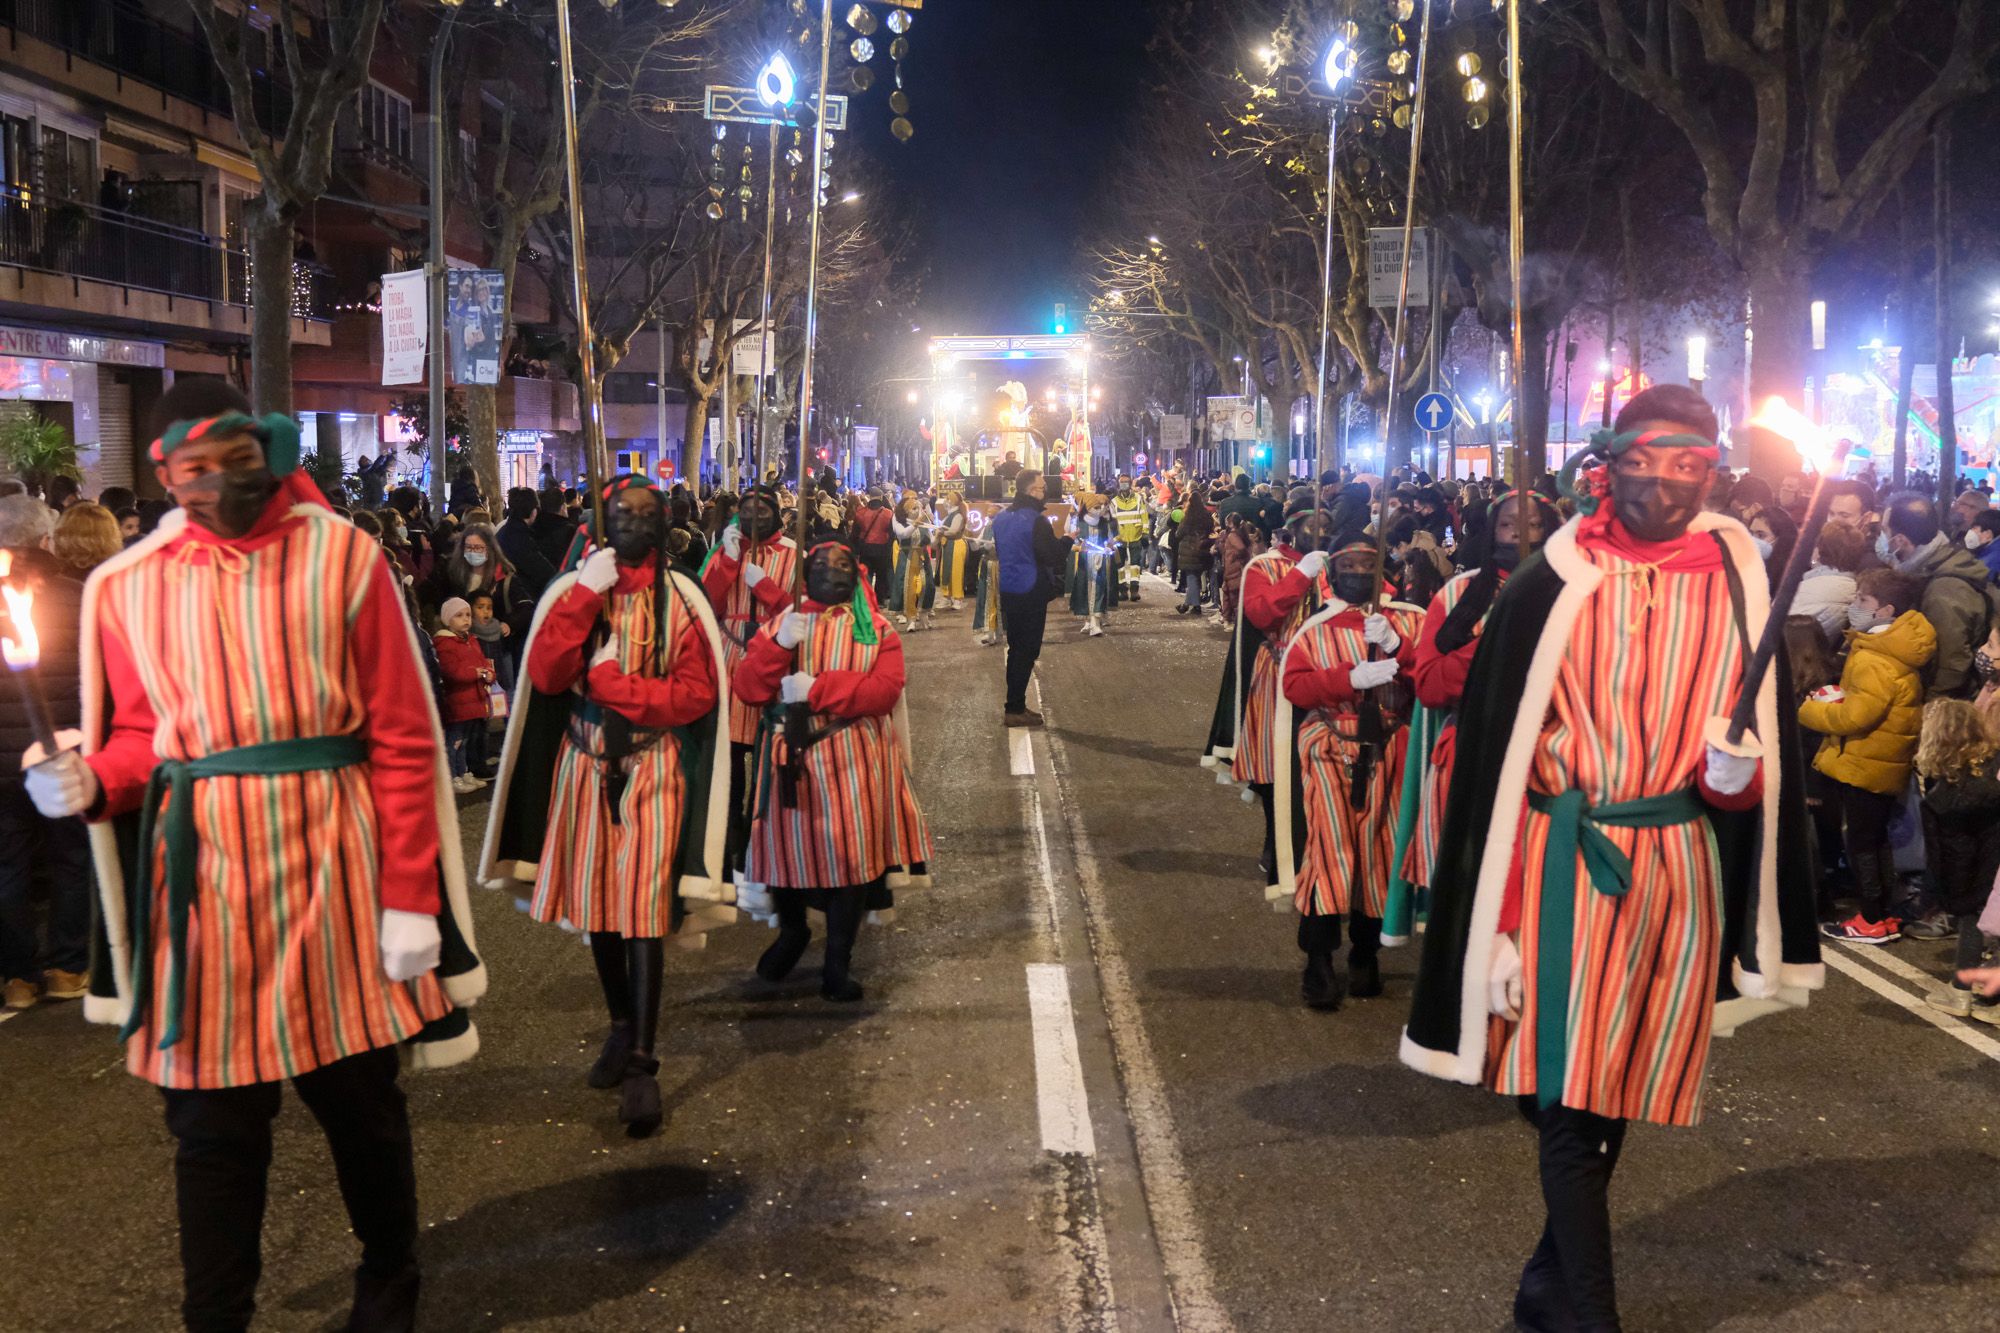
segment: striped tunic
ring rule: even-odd
[[[680,739],[671,729],[622,761],[625,783],[615,821],[605,790],[605,764],[592,756],[603,752],[604,726],[579,706],[572,717],[555,762],[544,855],[539,863],[529,913],[534,920],[636,938],[658,938],[673,934],[672,909],[686,798]],[[685,656],[710,654],[703,630],[681,597],[670,592],[665,601],[668,624],[654,626],[653,588],[649,582],[631,591],[613,590],[603,612],[619,644],[618,668],[627,674],[654,677],[650,645],[662,630],[671,647],[662,666],[668,674]]]
[[[380,831],[370,764],[288,775],[213,776],[195,782],[192,798],[199,882],[189,916],[181,1038],[160,1051],[171,970],[164,843],[152,848],[152,937],[132,944],[152,951],[147,1017],[126,1046],[129,1071],[164,1088],[224,1088],[294,1077],[345,1057],[402,1042],[451,1009],[433,973],[408,983],[390,982],[380,963]],[[98,583],[99,629],[113,683],[127,670],[137,677],[152,715],[153,754],[184,762],[252,744],[368,733],[364,673],[382,653],[412,653],[399,607],[388,601],[401,642],[356,644],[356,627],[371,597],[394,598],[379,545],[344,521],[324,514],[281,519],[270,537],[226,544],[184,536],[134,564],[105,570]],[[414,655],[395,661],[417,685]],[[117,728],[134,721],[121,693]]]
[[[1456,697],[1437,705],[1452,711],[1437,736],[1427,763],[1419,800],[1417,825],[1407,850],[1400,875],[1412,885],[1429,886],[1441,833],[1456,744]],[[1477,570],[1460,573],[1444,585],[1426,615],[1424,642],[1428,643],[1458,603]],[[1423,650],[1420,646],[1418,671],[1422,671]]]
[[[1660,828],[1600,828],[1633,861],[1631,888],[1620,898],[1597,891],[1578,856],[1575,912],[1571,922],[1542,921],[1542,891],[1551,820],[1532,809],[1525,817],[1520,939],[1525,993],[1520,1023],[1493,1018],[1485,1082],[1508,1095],[1535,1094],[1539,942],[1545,930],[1568,930],[1572,945],[1563,1105],[1611,1117],[1675,1125],[1697,1124],[1709,1049],[1719,957],[1721,908],[1717,851],[1706,819]],[[1745,654],[1722,569],[1670,573],[1580,544],[1579,552],[1608,573],[1580,614],[1562,662],[1529,777],[1529,791],[1553,795],[1580,789],[1594,806],[1691,789],[1705,760],[1704,723],[1731,710]]]
[[[806,749],[794,807],[782,804],[779,773],[788,752],[782,728],[782,705],[774,702],[758,765],[759,779],[745,869],[746,880],[774,888],[832,888],[869,883],[894,869],[929,862],[930,839],[891,715],[903,683],[901,644],[884,616],[875,613],[876,645],[855,642],[851,609],[840,605],[813,613],[810,633],[790,656],[789,670],[813,673],[816,695],[830,687],[865,709],[881,708]],[[775,624],[760,633],[760,654],[787,653],[775,645]],[[834,712],[814,712],[810,722],[815,731],[845,720]],[[770,698],[740,671],[735,678],[739,691]]]
[[[762,603],[741,577],[718,578],[724,559],[719,555],[711,561],[702,581],[714,606],[722,634],[725,669],[732,674],[744,656],[745,646],[763,624],[775,614],[775,609]],[[781,537],[746,547],[746,554],[788,598],[799,553],[790,539]],[[760,710],[732,697],[729,722],[731,743],[750,746],[756,740]]]
[[[1282,657],[1292,637],[1316,608],[1325,592],[1324,582],[1287,608],[1281,607],[1278,589],[1297,563],[1298,555],[1282,546],[1253,560],[1244,572],[1241,593],[1244,614],[1253,618],[1265,640],[1251,663],[1248,681],[1243,688],[1243,708],[1232,763],[1232,776],[1240,783],[1272,783],[1275,777],[1272,735]],[[1276,619],[1267,625],[1255,618],[1277,609]]]
[[[1297,757],[1306,821],[1305,853],[1297,872],[1293,906],[1303,915],[1359,914],[1379,919],[1385,915],[1394,838],[1394,814],[1408,743],[1406,721],[1412,697],[1400,678],[1377,690],[1385,727],[1392,728],[1388,742],[1372,764],[1358,803],[1351,782],[1364,749],[1358,739],[1359,715],[1353,698],[1310,711],[1298,728]],[[1304,669],[1322,672],[1369,659],[1360,612],[1346,612],[1303,630],[1294,639],[1287,658],[1287,676]],[[1407,644],[1413,644],[1422,620],[1412,609],[1391,606],[1384,613]]]

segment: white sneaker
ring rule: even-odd
[[[471,781],[470,774],[460,774],[454,776],[451,781],[452,790],[460,794],[465,794],[474,789],[467,784]]]
[[[982,646],[994,646],[997,642],[997,635],[990,633],[984,633],[979,635],[977,641]]]
[[[486,780],[474,774],[468,773],[466,777],[469,791],[478,791],[489,785]]]
[[[1087,636],[1092,637],[1100,637],[1104,635],[1105,631],[1101,625],[1093,622],[1087,624],[1084,631]]]

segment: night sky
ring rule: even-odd
[[[904,146],[881,134],[881,154],[917,227],[911,260],[926,270],[923,302],[927,333],[1046,332],[1055,300],[1080,307],[1076,259],[1108,173],[1115,168],[1115,144],[1141,106],[1148,21],[1142,0],[931,0],[915,15],[907,74],[916,136]],[[859,115],[886,124],[879,87]]]

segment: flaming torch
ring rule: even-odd
[[[45,757],[53,757],[58,749],[44,688],[39,673],[39,642],[32,617],[33,593],[10,579],[12,558],[11,553],[0,550],[0,596],[4,601],[8,631],[0,636],[0,653],[21,694],[32,735],[39,744]]]
[[[1768,398],[1748,424],[1790,440],[1816,475],[1812,496],[1796,542],[1771,597],[1770,613],[1756,648],[1745,668],[1741,688],[1725,734],[1730,745],[1739,745],[1744,734],[1753,727],[1758,693],[1782,638],[1783,625],[1826,522],[1832,499],[1827,483],[1842,460],[1845,449],[1830,442],[1826,431],[1781,397]]]

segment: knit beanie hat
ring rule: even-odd
[[[453,597],[446,600],[441,606],[439,614],[441,622],[448,625],[451,620],[461,612],[470,613],[470,607],[465,598]]]

